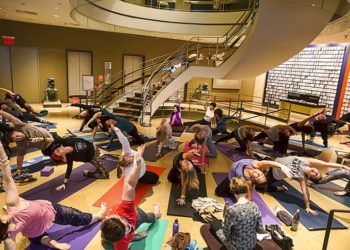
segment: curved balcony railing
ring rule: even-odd
[[[218,67],[234,54],[234,53],[246,37],[251,27],[257,12],[259,0],[251,1],[251,5],[248,10],[243,13],[238,22],[240,24],[232,26],[224,36],[214,38],[194,37],[172,54],[158,66],[158,68],[152,73],[147,82],[142,89],[143,107],[141,118],[141,124],[148,127],[150,124],[152,112],[152,102],[162,90],[164,88],[190,66],[195,65],[214,67]],[[153,90],[161,83],[162,89],[155,94]],[[204,40],[211,40],[211,42],[201,42]]]

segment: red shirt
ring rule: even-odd
[[[119,241],[114,243],[114,249],[119,250],[128,250],[128,246],[129,244],[132,240],[134,233],[136,225],[136,221],[137,217],[136,210],[135,202],[134,201],[130,201],[122,200],[118,207],[113,213],[118,215],[122,217],[128,221],[132,228],[131,232],[129,234]]]

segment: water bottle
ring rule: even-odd
[[[175,219],[173,226],[173,230],[172,235],[173,236],[177,233],[179,232],[179,226],[178,219]]]
[[[300,220],[300,213],[299,209],[298,209],[293,216],[292,221],[291,230],[293,231],[297,231],[299,222]]]

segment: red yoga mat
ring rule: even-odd
[[[122,192],[124,184],[124,177],[122,177],[118,182],[101,197],[92,205],[99,207],[101,207],[100,206],[102,202],[106,202],[112,209],[116,208],[121,201],[122,196]],[[153,185],[149,184],[139,183],[136,187],[135,194],[136,192],[135,203],[137,206],[140,202],[151,189]],[[165,168],[147,165],[146,167],[148,171],[154,172],[155,173],[160,176],[163,172],[164,172]]]

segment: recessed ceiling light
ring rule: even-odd
[[[1,10],[2,10],[1,6],[0,9]]]
[[[38,15],[38,13],[30,11],[24,10],[16,10],[17,13],[23,14]]]
[[[55,10],[58,10],[58,7],[55,7]]]

